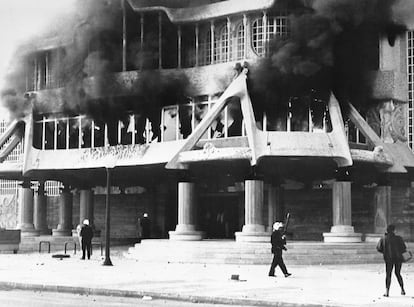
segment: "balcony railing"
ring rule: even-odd
[[[166,142],[186,139],[196,128],[216,102],[217,95],[198,97],[188,104],[166,106],[161,109],[158,117],[149,118],[143,113],[128,113],[123,119],[107,121],[91,119],[85,115],[69,117],[59,117],[55,115],[44,116],[39,120],[34,120],[33,147],[43,150],[74,149],[103,147],[121,145],[147,144],[157,142]],[[280,131],[293,132],[297,131],[313,133],[328,132],[332,130],[327,104],[321,100],[314,103],[307,104],[291,102],[282,108],[264,113],[261,121],[257,122],[258,127],[265,131]],[[240,102],[233,99],[213,122],[210,127],[201,138],[205,140],[212,139],[237,137],[246,135]],[[347,123],[345,127],[351,142],[363,143],[364,139],[360,133],[353,130],[356,128]]]
[[[131,114],[126,115],[125,120],[113,120],[105,122],[100,120],[94,120],[84,115],[62,118],[51,116],[45,116],[40,120],[34,122],[33,146],[39,149],[48,150],[105,147],[109,146],[124,145],[147,144],[151,142],[158,142],[158,137],[154,135],[151,122],[140,114]]]

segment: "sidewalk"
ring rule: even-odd
[[[267,277],[269,266],[259,265],[235,265],[146,263],[124,258],[120,249],[112,250],[111,259],[114,265],[113,267],[102,266],[102,258],[96,251],[91,260],[80,260],[79,253],[63,260],[50,257],[53,254],[22,254],[10,255],[0,254],[0,287],[37,290],[141,297],[145,295],[160,298],[176,299],[190,301],[222,303],[235,305],[278,306],[414,306],[414,264],[403,264],[403,274],[407,296],[401,296],[395,276],[393,276],[389,299],[382,297],[385,280],[384,266],[378,264],[364,265],[324,266],[291,266],[287,269],[294,275],[285,279],[279,269],[276,270],[276,278]],[[239,274],[240,281],[230,280],[231,274]]]

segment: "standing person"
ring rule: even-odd
[[[77,233],[79,242],[80,249],[81,247],[82,249],[82,245],[81,232],[82,227],[79,223],[76,228]]]
[[[143,231],[142,226],[141,218],[138,218],[137,221],[137,243],[141,243],[142,235]]]
[[[274,254],[272,263],[270,269],[269,276],[275,277],[275,269],[278,264],[285,277],[288,277],[292,274],[288,273],[288,272],[283,260],[282,255],[283,250],[287,250],[285,246],[286,244],[286,238],[284,234],[283,236],[281,230],[283,227],[283,222],[275,222],[273,225],[273,231],[271,237],[272,253]]]
[[[148,214],[149,213],[144,213],[141,221],[142,229],[142,239],[149,239],[150,237],[150,220]]]
[[[85,258],[85,252],[87,252],[88,261],[90,258],[92,246],[91,242],[93,237],[93,232],[92,227],[89,226],[89,221],[90,220],[86,219],[83,221],[83,225],[80,233],[82,240],[82,258],[80,259],[84,260]]]
[[[392,225],[388,225],[386,232],[383,238],[381,238],[377,245],[377,251],[383,254],[384,259],[386,268],[386,291],[384,295],[385,297],[389,297],[389,290],[391,282],[391,276],[394,267],[395,269],[395,274],[397,278],[399,284],[401,288],[401,295],[405,295],[405,293],[402,276],[401,275],[401,269],[403,260],[402,253],[406,251],[406,246],[401,236],[395,235],[395,226],[391,224]]]

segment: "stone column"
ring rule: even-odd
[[[265,230],[265,223],[263,215],[263,202],[264,184],[263,180],[253,179],[245,180],[245,224],[244,224],[241,232],[235,232],[236,241],[243,242],[269,242],[269,234]]]
[[[82,225],[84,220],[87,219],[89,220],[89,224],[93,229],[94,227],[94,195],[92,190],[90,189],[81,189],[80,192],[80,208],[79,221],[79,225]]]
[[[100,237],[100,230],[96,230],[95,228],[94,221],[94,194],[92,189],[88,188],[82,188],[81,190],[80,188],[79,211],[79,222],[77,226],[82,226],[85,219],[89,219],[89,224],[92,228],[94,231],[94,237]],[[72,231],[72,235],[74,236],[78,236],[77,229],[73,229]]]
[[[350,243],[361,242],[361,233],[355,233],[352,224],[351,190],[351,181],[337,181],[333,183],[332,192],[333,216],[333,225],[331,228],[331,232],[327,233],[323,233],[324,242],[335,243]]]
[[[52,231],[53,236],[72,236],[72,220],[73,202],[73,198],[71,192],[69,188],[65,186],[62,190],[60,195],[59,202],[59,223],[57,226],[57,228]]]
[[[18,202],[19,200],[19,223],[16,227],[21,230],[21,236],[39,236],[39,232],[35,229],[33,221],[34,215],[34,198],[33,191],[31,188],[31,184],[30,180],[25,180],[21,183],[21,187],[19,189]]]
[[[36,192],[34,200],[34,225],[37,231],[42,235],[50,235],[51,231],[48,227],[47,222],[47,197],[45,194],[44,182],[42,181],[41,181]]]
[[[175,231],[170,231],[169,234],[170,240],[185,241],[192,241],[201,240],[204,236],[204,232],[196,230],[196,197],[195,184],[191,182],[178,182],[178,223],[176,227]]]
[[[365,235],[365,242],[378,242],[381,237],[383,236],[390,221],[391,205],[391,186],[378,186],[375,188],[374,199],[374,233],[368,234]]]
[[[273,229],[273,223],[277,221],[284,221],[285,217],[284,216],[284,208],[283,191],[283,187],[272,185],[274,184],[269,184],[267,188],[267,192],[268,196],[267,198],[268,218],[267,231],[272,233]]]

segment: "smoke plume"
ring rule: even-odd
[[[79,0],[75,15],[57,19],[59,25],[51,26],[52,31],[46,32],[40,40],[55,36],[59,37],[62,47],[59,54],[58,65],[53,65],[52,77],[62,87],[60,99],[55,99],[55,94],[51,93],[49,99],[42,94],[43,98],[47,103],[39,103],[34,95],[31,101],[36,112],[44,113],[55,112],[62,112],[69,115],[74,114],[85,114],[97,120],[113,120],[122,119],[127,111],[133,111],[139,108],[151,112],[146,104],[150,103],[152,108],[159,107],[162,100],[172,104],[183,100],[187,80],[181,74],[170,78],[162,76],[159,72],[143,71],[133,83],[130,93],[122,97],[122,82],[113,73],[122,71],[122,46],[123,14],[120,0]],[[16,66],[8,78],[2,99],[3,103],[13,113],[13,117],[19,117],[30,109],[30,103],[22,98],[26,88],[26,72],[30,71],[32,63],[24,62],[19,57],[11,66]],[[145,45],[128,51],[128,59],[132,58],[133,65],[131,69],[147,69],[141,63],[148,63],[148,45],[158,41],[153,39],[147,39]],[[26,55],[34,54],[37,50],[34,43],[27,42],[22,53]]]
[[[367,105],[371,92],[371,86],[370,81],[367,77],[367,72],[379,69],[379,63],[378,38],[385,35],[392,46],[397,36],[406,30],[406,25],[410,20],[414,7],[414,1],[404,0],[299,0],[297,1],[284,1],[292,13],[289,17],[290,33],[285,37],[277,37],[270,42],[268,56],[261,60],[258,67],[251,70],[251,85],[252,95],[255,100],[263,102],[263,109],[275,104],[285,104],[292,97],[315,95],[326,100],[332,90],[341,103],[350,101],[356,105],[362,107]]]

